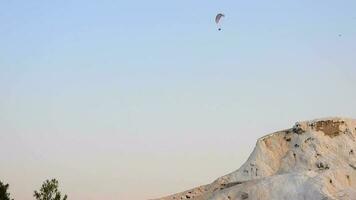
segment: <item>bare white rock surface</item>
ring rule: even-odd
[[[202,186],[180,193],[158,199],[161,200],[179,200],[183,199],[206,200],[290,200],[329,200],[333,199],[340,200],[356,200],[356,120],[343,118],[325,118],[317,120],[298,122],[291,128],[273,133],[259,139],[254,150],[245,163],[237,170],[219,178],[210,184]]]

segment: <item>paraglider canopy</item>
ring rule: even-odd
[[[215,20],[216,23],[218,27],[218,30],[221,31],[220,22],[221,24],[221,20],[224,16],[225,18],[225,15],[221,13],[220,13],[216,15]]]

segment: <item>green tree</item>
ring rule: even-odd
[[[42,185],[41,189],[38,191],[34,191],[34,196],[36,199],[37,200],[65,200],[67,199],[67,195],[64,195],[63,199],[61,199],[61,194],[59,190],[58,189],[59,184],[57,180],[55,179],[51,179],[53,180],[46,180]]]
[[[12,200],[14,199],[10,199],[10,193],[7,192],[8,188],[9,188],[9,184],[3,184],[0,180],[0,200]]]

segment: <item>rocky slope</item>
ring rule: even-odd
[[[341,118],[325,118],[311,121],[298,122],[290,129],[279,131],[266,136],[259,139],[254,150],[248,159],[238,170],[219,178],[210,184],[202,186],[177,194],[162,198],[159,200],[185,199],[208,200],[238,200],[242,199],[275,200],[283,199],[288,200],[298,200],[311,199],[322,200],[335,199],[356,200],[356,120]]]

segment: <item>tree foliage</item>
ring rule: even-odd
[[[12,200],[14,199],[10,199],[10,193],[7,192],[8,188],[9,188],[9,184],[3,184],[0,180],[0,200]]]
[[[67,199],[67,195],[64,195],[63,199],[62,196],[58,188],[59,184],[57,180],[55,179],[51,179],[53,180],[46,180],[42,185],[41,189],[38,191],[34,191],[34,196],[36,199],[37,200],[65,200]]]

